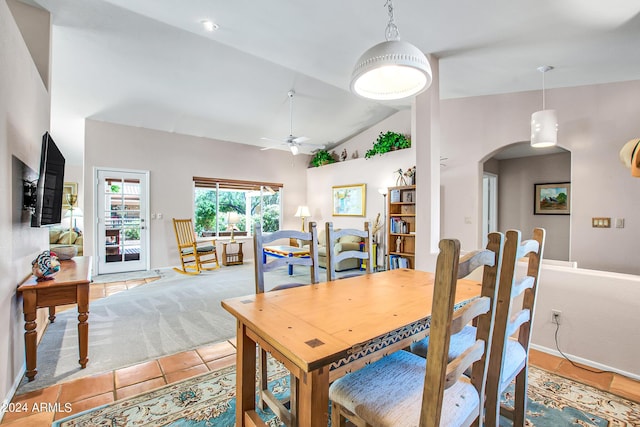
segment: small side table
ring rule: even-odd
[[[243,264],[243,252],[242,248],[243,242],[229,243],[231,242],[223,242],[222,263],[225,266],[235,265],[239,265]],[[227,246],[229,246],[229,250],[234,252],[227,252]],[[237,251],[234,250],[237,245]]]

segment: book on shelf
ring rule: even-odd
[[[409,266],[409,262],[408,258],[400,256],[401,255],[390,255],[389,258],[389,269],[410,268]]]
[[[391,220],[390,225],[390,229],[391,233],[402,234],[408,234],[409,232],[409,224],[405,221],[400,218],[394,217],[392,217]]]
[[[390,202],[393,203],[397,203],[401,201],[400,198],[400,190],[394,189],[396,190],[391,190],[390,195]]]

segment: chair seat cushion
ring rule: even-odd
[[[527,355],[521,344],[516,339],[508,339],[505,347],[502,371],[500,381],[500,390],[501,392],[505,390],[525,364]]]
[[[211,252],[215,250],[215,247],[212,245],[204,245],[206,246],[201,246],[197,247],[197,251],[198,253]]]
[[[457,357],[474,343],[476,339],[476,328],[467,324],[459,333],[457,333],[451,336],[448,359],[450,361]],[[427,337],[417,342],[411,344],[410,348],[411,352],[425,358],[427,357],[429,342],[429,335]]]
[[[330,387],[329,398],[373,425],[384,427],[417,426],[419,422],[426,365],[425,359],[405,351],[398,351],[337,380]],[[444,395],[441,425],[461,425],[470,415],[479,410],[479,398],[476,390],[467,377],[463,377],[445,391]]]
[[[304,286],[308,286],[308,284],[298,283],[285,283],[287,284],[283,284],[277,285],[269,290],[269,291],[273,291],[287,289],[299,287]]]

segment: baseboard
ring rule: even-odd
[[[3,399],[0,414],[0,423],[4,417],[7,408],[12,399],[16,392],[26,373],[26,363],[22,365],[22,366],[12,386],[9,391],[8,395]]]
[[[614,372],[621,375],[640,382],[640,375],[624,371],[614,367],[609,366],[573,355],[565,353],[568,358],[572,361],[578,363],[591,367],[595,369]],[[565,358],[559,351],[531,343],[530,347],[536,350],[556,356],[564,359]]]

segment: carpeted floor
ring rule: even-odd
[[[72,416],[54,423],[54,427],[64,427],[109,425],[114,426],[145,425],[183,427],[208,426],[225,427],[235,425],[235,367],[231,366],[174,384],[128,399]],[[640,405],[582,384],[555,375],[537,368],[531,368],[529,378],[528,427],[591,426],[640,426]],[[288,394],[288,374],[279,364],[270,363],[270,388],[280,398]],[[269,410],[260,416],[272,427],[281,425]],[[502,400],[508,402],[512,394],[508,389]],[[502,420],[500,425],[509,426],[511,421]]]
[[[78,366],[77,311],[73,309],[62,312],[56,317],[55,323],[49,325],[38,347],[38,373],[34,382],[23,381],[17,390],[19,394],[77,378],[129,366],[143,361],[221,341],[235,336],[235,319],[221,307],[220,302],[225,299],[254,293],[254,270],[252,262],[239,266],[225,267],[195,276],[182,275],[172,270],[160,270],[162,278],[142,286],[95,301],[90,304],[89,327],[89,362],[85,370]],[[265,274],[265,288],[269,289],[277,284],[290,282],[309,283],[309,272],[303,267],[295,267],[293,276],[288,276],[285,268]]]

